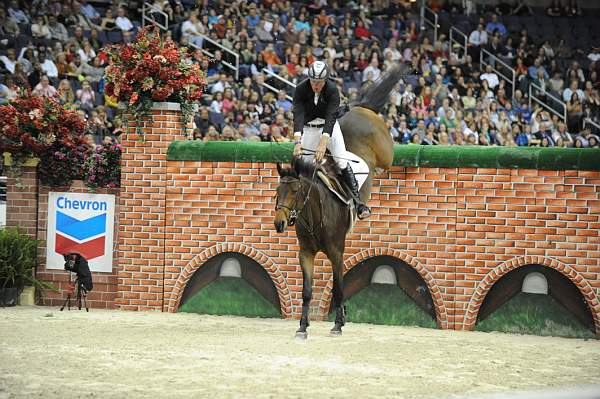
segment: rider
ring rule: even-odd
[[[314,153],[314,158],[317,163],[321,162],[325,154],[326,149],[328,149],[342,172],[342,177],[349,188],[360,220],[370,216],[371,211],[367,205],[360,200],[359,193],[359,186],[349,162],[343,136],[337,118],[340,101],[339,93],[335,83],[329,79],[329,67],[324,61],[315,61],[308,68],[308,78],[298,84],[295,90],[293,101],[294,127],[294,138],[295,142],[294,157],[301,157],[303,149]]]

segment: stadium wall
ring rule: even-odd
[[[558,270],[580,290],[591,312],[600,336],[600,151],[593,149],[552,149],[532,148],[412,146],[396,146],[393,168],[375,178],[370,203],[375,213],[370,219],[358,222],[348,238],[345,259],[346,271],[372,256],[389,255],[405,262],[416,270],[426,283],[433,299],[439,326],[448,329],[473,329],[480,306],[494,283],[511,270],[529,264],[538,264]],[[283,317],[298,318],[301,312],[301,274],[296,255],[298,249],[293,231],[276,235],[273,226],[274,192],[279,180],[274,162],[287,162],[291,154],[290,144],[187,141],[178,110],[155,110],[141,125],[144,138],[131,126],[123,138],[122,185],[118,202],[116,263],[106,280],[114,290],[106,299],[104,306],[132,310],[177,311],[187,280],[211,257],[224,252],[240,252],[255,260],[266,269],[278,292]],[[315,263],[314,315],[324,318],[331,302],[332,276],[324,257],[320,255]],[[9,183],[9,224],[34,224],[35,204],[10,202],[16,195],[30,195]],[[35,186],[35,175],[27,176],[26,186]],[[11,210],[20,206],[19,217]]]

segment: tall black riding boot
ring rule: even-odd
[[[366,204],[362,202],[359,196],[358,188],[358,184],[350,164],[348,164],[346,168],[342,170],[341,174],[346,184],[349,189],[356,207],[357,214],[359,219],[364,219],[370,216],[371,212],[370,208]]]

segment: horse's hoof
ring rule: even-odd
[[[336,337],[337,337],[342,335],[342,331],[341,329],[339,330],[333,329],[331,330],[330,331],[330,335]]]
[[[295,339],[303,341],[307,339],[308,333],[306,332],[296,332],[295,335]]]

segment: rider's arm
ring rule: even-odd
[[[294,140],[299,141],[302,134],[303,128],[305,121],[305,111],[303,101],[301,95],[301,89],[300,84],[294,92],[293,103],[293,109],[294,131]]]
[[[332,94],[327,105],[326,113],[325,117],[325,121],[322,133],[325,135],[331,136],[338,114],[339,110],[340,102],[340,98],[338,90],[336,86],[333,87]]]

